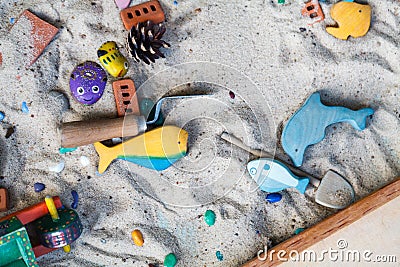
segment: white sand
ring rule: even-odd
[[[240,75],[234,77],[209,70],[210,76],[218,80],[220,86],[194,82],[190,87],[177,88],[187,92],[197,88],[211,90],[215,95],[207,101],[177,102],[177,106],[167,105],[171,110],[170,122],[186,128],[190,135],[188,156],[161,174],[123,161],[114,162],[102,176],[96,176],[98,157],[92,145],[85,146],[65,155],[58,154],[60,135],[56,128],[61,122],[116,116],[110,76],[105,93],[98,103],[86,107],[73,100],[69,90],[69,75],[76,65],[86,60],[97,61],[96,51],[103,42],[112,40],[122,45],[127,34],[119,17],[119,11],[112,0],[94,1],[35,1],[0,1],[0,50],[3,54],[3,65],[0,69],[0,110],[7,115],[0,128],[0,186],[8,188],[11,198],[10,213],[41,201],[47,195],[59,195],[68,208],[72,202],[70,190],[76,190],[80,197],[78,209],[85,230],[68,255],[59,250],[38,259],[41,266],[146,266],[150,263],[161,264],[166,254],[174,252],[179,260],[178,266],[237,266],[253,257],[267,244],[275,244],[292,236],[296,228],[312,226],[332,212],[292,189],[282,192],[283,200],[275,204],[265,204],[265,193],[248,190],[255,186],[245,170],[249,155],[237,148],[232,148],[218,137],[225,128],[255,148],[273,149],[280,133],[281,126],[300,106],[311,93],[320,91],[324,103],[352,108],[373,107],[376,112],[364,131],[358,132],[347,124],[338,124],[327,129],[325,139],[307,150],[302,168],[320,178],[329,169],[333,169],[347,178],[354,187],[358,199],[377,189],[399,175],[400,145],[398,134],[400,127],[400,58],[400,1],[369,1],[373,10],[371,29],[365,37],[343,41],[334,38],[326,32],[324,23],[307,26],[310,20],[301,16],[299,1],[289,1],[284,7],[273,1],[182,1],[161,1],[167,20],[167,32],[163,38],[173,46],[161,60],[150,66],[130,60],[132,65],[126,77],[133,78],[138,89],[150,76],[177,64],[198,61],[217,62],[236,69],[257,85],[260,93]],[[61,30],[32,68],[15,70],[26,59],[15,58],[15,40],[6,34],[11,28],[9,18],[16,17],[27,8]],[[172,89],[166,85],[176,82],[165,78],[155,79],[159,86],[151,87],[145,84],[138,94],[156,100]],[[145,240],[144,247],[135,247],[129,234],[136,227],[142,231]],[[211,227],[206,225],[202,216],[208,208],[217,213],[217,223]],[[65,169],[60,173],[49,172],[47,167],[55,165],[65,160]],[[326,1],[322,6],[328,23],[332,22],[328,11],[334,1]],[[46,191],[35,193],[33,187],[34,182],[46,183]],[[61,97],[52,91],[64,92],[70,102],[69,110]],[[22,100],[28,103],[31,115],[21,113]],[[91,164],[84,168],[80,163],[81,156],[89,157]],[[16,132],[6,140],[5,135],[11,124]],[[215,255],[218,249],[225,259],[219,263]],[[237,93],[234,101],[228,97],[229,89]],[[192,205],[185,208],[162,203],[161,199],[170,204]],[[198,64],[198,68],[208,71],[208,64]],[[254,114],[261,123],[262,139]],[[277,154],[282,155],[283,149],[278,145]],[[187,122],[201,116],[205,118]]]

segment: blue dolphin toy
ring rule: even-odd
[[[364,130],[366,126],[366,121],[367,117],[373,114],[374,110],[370,108],[366,108],[355,111],[343,107],[329,106],[322,105],[319,92],[315,92],[309,97],[304,104],[289,120],[283,130],[281,140],[284,151],[290,156],[295,166],[300,167],[303,161],[303,156],[305,151],[308,146],[320,142],[325,136],[325,128],[332,124],[340,122],[349,122],[356,130]]]

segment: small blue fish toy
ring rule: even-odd
[[[250,161],[247,165],[247,169],[250,174],[252,178],[259,186],[261,190],[268,193],[272,193],[281,191],[287,188],[294,187],[304,195],[306,188],[309,183],[309,178],[302,178],[298,177],[291,172],[287,167],[280,162],[276,160],[267,158],[259,158],[261,159]]]
[[[309,97],[304,104],[289,120],[285,126],[282,133],[281,141],[283,149],[291,158],[295,166],[299,167],[302,165],[304,153],[307,147],[321,141],[325,136],[325,129],[330,125],[341,122],[349,122],[356,130],[364,130],[366,126],[366,121],[367,117],[373,114],[374,110],[370,108],[366,108],[354,111],[344,107],[330,106],[326,106],[322,104],[319,92],[315,92]]]

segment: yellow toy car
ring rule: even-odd
[[[123,77],[127,73],[129,66],[127,59],[120,53],[117,46],[115,42],[111,41],[108,41],[99,48],[97,52],[98,57],[103,67],[114,77]]]

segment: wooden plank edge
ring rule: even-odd
[[[279,256],[286,259],[289,252],[295,250],[300,253],[316,243],[328,237],[339,230],[351,224],[367,214],[375,210],[390,201],[394,199],[400,195],[400,177],[389,184],[378,190],[366,197],[356,202],[347,208],[336,213],[323,220],[323,221],[309,228],[287,240],[268,250],[269,251],[275,250],[271,259],[269,254],[267,258],[264,251],[264,253],[260,255],[261,260],[257,257],[242,265],[242,267],[267,267],[277,266],[285,262],[278,259],[278,251],[282,250],[286,251],[285,256]]]

